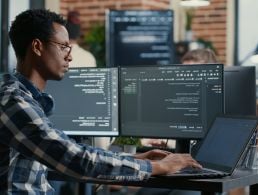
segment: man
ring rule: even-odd
[[[4,83],[0,90],[0,194],[54,194],[53,190],[46,179],[47,167],[69,176],[80,179],[85,179],[89,177],[101,179],[132,180],[142,180],[147,179],[152,175],[165,174],[169,172],[174,172],[182,168],[189,166],[200,168],[201,166],[187,154],[171,154],[161,151],[153,151],[130,157],[91,147],[87,145],[79,145],[73,142],[60,130],[56,129],[47,117],[51,113],[54,102],[48,94],[43,93],[47,80],[61,80],[68,69],[69,63],[72,59],[70,53],[72,48],[69,44],[69,40],[67,31],[65,27],[65,22],[61,16],[47,10],[28,10],[18,15],[10,28],[9,36],[17,58],[17,72],[13,75],[7,73],[4,77]],[[161,160],[149,160],[154,157]]]

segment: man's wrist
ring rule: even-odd
[[[152,174],[150,175],[156,175],[165,174],[165,172],[164,168],[162,168],[160,161],[150,161],[152,168]]]

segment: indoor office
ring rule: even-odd
[[[258,61],[258,29],[256,25],[258,2],[254,0],[163,0],[151,0],[147,1],[135,0],[69,0],[18,0],[1,0],[0,5],[1,30],[0,35],[0,67],[1,81],[3,73],[14,73],[16,69],[16,56],[8,36],[12,22],[17,15],[28,9],[47,9],[62,15],[67,21],[66,28],[69,35],[69,44],[49,40],[52,45],[65,50],[72,59],[69,63],[69,69],[61,81],[48,81],[43,93],[50,94],[54,99],[54,108],[48,117],[57,129],[61,130],[77,144],[87,145],[131,156],[144,153],[154,149],[174,153],[190,153],[204,168],[213,169],[213,173],[198,173],[187,170],[166,175],[153,176],[143,181],[125,181],[90,178],[86,179],[63,174],[50,168],[47,176],[57,195],[73,194],[77,195],[88,194],[116,194],[185,195],[209,195],[213,194],[236,195],[258,194],[258,159],[256,129],[258,123],[257,114],[257,87],[256,76]]]

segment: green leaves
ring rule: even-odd
[[[99,67],[104,67],[106,66],[105,57],[105,28],[104,24],[97,24],[93,26],[92,27],[85,35],[83,45],[93,54],[96,59],[97,65]]]
[[[113,144],[118,145],[132,145],[141,146],[141,143],[140,138],[132,137],[117,137],[114,142]]]

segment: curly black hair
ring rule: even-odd
[[[39,39],[42,41],[48,41],[50,37],[54,34],[53,24],[54,22],[60,24],[64,26],[66,25],[66,20],[60,15],[45,9],[35,9],[31,10],[28,10],[23,12],[16,16],[15,20],[12,23],[9,33],[10,40],[14,49],[17,58],[21,60],[25,59],[26,52],[29,46],[34,39]]]

